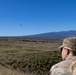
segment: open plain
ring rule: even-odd
[[[5,74],[1,74],[4,75],[46,75],[50,69],[52,65],[60,61],[61,61],[60,52],[58,48],[62,43],[62,40],[56,39],[34,39],[18,38],[0,38],[0,64],[1,66],[0,70],[1,68],[0,72],[3,73],[7,73]],[[10,70],[10,74],[9,72]]]

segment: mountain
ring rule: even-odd
[[[52,39],[50,38],[54,39],[58,39],[62,38],[60,39],[68,37],[76,36],[76,30],[71,30],[69,31],[64,31],[56,32],[52,32],[40,34],[32,35],[26,36],[22,36],[24,39],[24,37],[27,38],[32,38],[45,39]]]
[[[76,30],[71,30],[69,31],[63,31],[55,32],[51,32],[39,34],[32,35],[26,36],[4,36],[6,37],[2,36],[0,38],[23,38],[36,39],[63,39],[67,37],[69,37],[76,36]]]

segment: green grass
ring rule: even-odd
[[[60,61],[61,59],[60,54],[60,50],[59,52],[58,47],[61,45],[62,41],[63,40],[54,40],[56,39],[52,40],[53,39],[48,40],[44,40],[30,39],[25,39],[19,38],[21,39],[17,38],[0,38],[0,64],[8,68],[9,67],[11,69],[13,69],[17,71],[18,69],[18,72],[24,72],[25,74],[26,75],[26,73],[35,75],[46,75],[49,70],[50,70],[51,66]]]

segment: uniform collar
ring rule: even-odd
[[[70,60],[74,57],[76,56],[69,55],[66,59],[66,60]]]

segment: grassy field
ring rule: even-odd
[[[60,52],[58,48],[62,43],[62,40],[52,39],[44,40],[32,39],[16,38],[0,38],[0,63],[3,67],[0,69],[4,69],[2,68],[6,67],[5,70],[8,71],[10,70],[12,74],[6,74],[9,75],[23,75],[23,74],[24,73],[24,75],[42,75],[46,75],[50,69],[52,65],[60,61],[61,61]],[[20,72],[24,72],[22,73]],[[3,73],[2,75],[4,75]],[[7,69],[8,68],[10,69]],[[13,70],[15,71],[12,71]]]
[[[33,74],[28,74],[15,70],[10,69],[1,65],[0,66],[0,75],[31,75]]]

